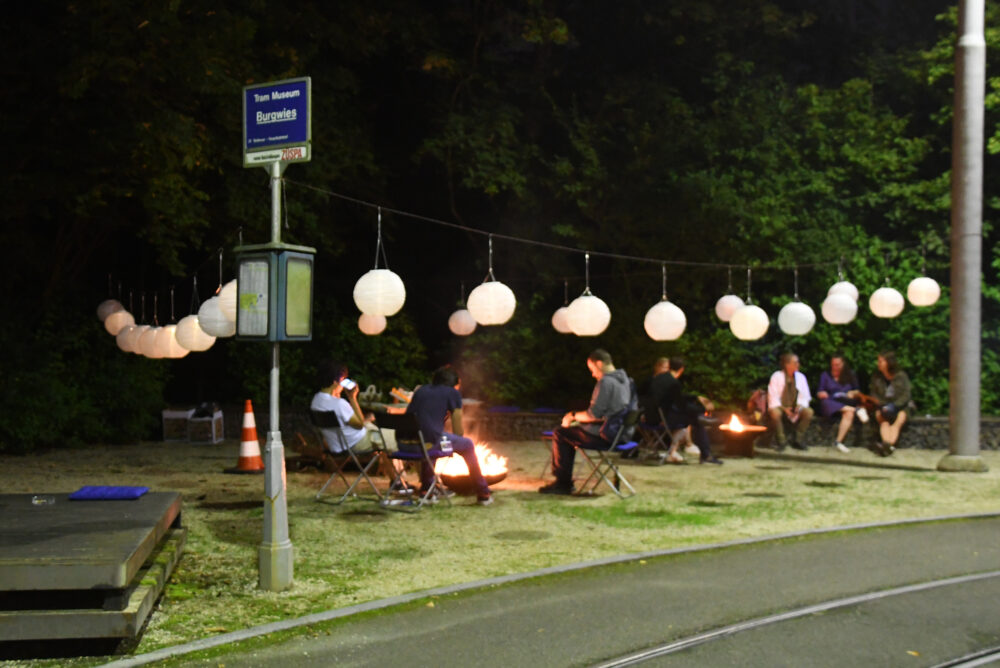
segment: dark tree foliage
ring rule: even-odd
[[[170,363],[122,355],[91,314],[109,286],[141,316],[140,294],[147,293],[145,320],[163,323],[189,313],[195,275],[204,301],[219,282],[217,249],[224,249],[223,281],[232,278],[232,246],[269,240],[270,195],[265,171],[241,167],[240,95],[245,84],[309,75],[313,81],[313,161],[287,169],[285,241],[317,247],[315,341],[282,347],[282,400],[291,407],[309,400],[315,363],[326,356],[345,357],[365,384],[413,385],[441,362],[460,364],[467,395],[510,404],[564,406],[587,395],[591,383],[582,359],[592,347],[605,346],[632,375],[642,376],[658,355],[685,354],[697,388],[737,405],[774,365],[781,350],[795,348],[814,379],[833,349],[844,349],[865,378],[878,349],[895,348],[915,379],[921,411],[947,411],[947,294],[936,307],[880,322],[862,304],[858,320],[843,328],[820,323],[808,337],[784,337],[776,327],[755,344],[738,343],[712,313],[714,302],[728,288],[725,269],[671,264],[668,295],[687,312],[688,329],[677,343],[655,344],[642,332],[642,316],[660,297],[660,265],[593,256],[590,287],[613,308],[612,326],[596,340],[559,336],[548,323],[568,279],[570,300],[583,290],[583,255],[496,239],[494,273],[515,290],[520,305],[511,323],[458,340],[445,327],[464,280],[467,292],[487,274],[486,237],[386,212],[382,226],[390,266],[407,281],[407,305],[380,338],[360,336],[350,289],[375,258],[375,210],[325,193],[329,191],[487,231],[582,249],[665,260],[733,265],[736,293],[745,293],[745,266],[754,265],[753,296],[772,316],[793,297],[792,266],[800,266],[799,294],[816,309],[840,269],[868,295],[888,278],[900,290],[922,270],[921,245],[929,274],[947,286],[948,190],[954,11],[931,0],[747,0],[628,0],[618,3],[538,0],[419,3],[385,0],[329,3],[137,2],[53,3],[28,3],[0,28],[7,51],[6,102],[0,109],[13,165],[1,196],[12,253],[4,271],[10,306],[2,337],[9,353],[0,449],[19,450],[83,440],[129,440],[153,435],[162,404],[266,397],[267,347],[222,340],[211,351]],[[991,94],[988,104],[985,341],[998,338],[1000,249],[990,226],[996,210],[997,99]],[[1000,362],[989,344],[984,353],[984,409],[996,412]],[[990,66],[996,58],[998,15],[989,7]]]

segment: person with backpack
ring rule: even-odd
[[[564,416],[560,427],[554,429],[552,449],[552,472],[556,480],[540,488],[539,493],[568,495],[574,493],[573,474],[576,446],[584,446],[595,449],[609,448],[628,410],[637,408],[638,398],[634,383],[625,371],[614,366],[611,355],[603,349],[596,349],[588,355],[587,366],[596,381],[588,409],[584,411],[571,411]]]

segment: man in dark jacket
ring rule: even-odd
[[[669,369],[653,377],[650,387],[653,402],[661,408],[667,420],[667,427],[672,432],[690,427],[692,441],[699,449],[701,463],[722,464],[721,460],[712,455],[707,432],[700,418],[703,413],[713,410],[714,406],[708,398],[685,393],[681,378],[685,369],[685,360],[679,356],[669,359]]]
[[[614,366],[610,354],[602,349],[596,349],[588,356],[587,365],[596,381],[589,406],[586,411],[569,412],[563,417],[562,426],[554,430],[552,471],[557,480],[540,488],[542,494],[572,494],[574,490],[572,478],[576,446],[608,449],[611,443],[601,435],[601,426],[607,418],[623,411],[629,404],[632,398],[632,382],[625,371]]]

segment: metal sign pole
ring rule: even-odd
[[[293,547],[289,538],[284,451],[280,430],[279,411],[279,344],[276,340],[272,345],[272,365],[270,375],[270,422],[265,447],[265,490],[263,536],[258,552],[259,562],[259,588],[270,591],[283,591],[289,588],[293,581]],[[271,177],[272,207],[271,243],[280,243],[281,199],[281,177],[285,164],[273,161],[267,168]]]

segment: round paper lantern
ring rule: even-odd
[[[122,328],[116,336],[116,343],[121,350],[125,352],[135,352],[131,347],[129,333],[136,327],[133,325],[127,325]]]
[[[898,316],[903,310],[905,303],[904,299],[901,293],[893,288],[889,287],[882,287],[875,291],[871,296],[869,300],[869,308],[874,315],[880,318],[893,318]]]
[[[235,322],[225,317],[220,308],[219,297],[212,297],[204,302],[199,309],[198,314],[198,318],[199,324],[204,332],[209,335],[218,338],[231,336],[235,334]]]
[[[568,306],[562,306],[555,311],[551,319],[551,323],[553,327],[558,333],[565,334],[571,334],[572,330],[569,325],[568,320]]]
[[[134,325],[135,321],[132,314],[125,310],[121,310],[110,313],[105,319],[104,324],[106,331],[113,336],[116,336],[122,328],[128,325]]]
[[[384,331],[387,325],[386,317],[379,315],[368,314],[362,313],[359,318],[358,323],[359,330],[365,334],[371,336],[377,335]]]
[[[175,359],[186,356],[190,351],[184,348],[177,342],[176,335],[177,325],[172,324],[159,328],[155,342],[157,357]]]
[[[567,322],[572,332],[578,336],[596,336],[604,332],[610,323],[611,315],[610,310],[604,301],[588,292],[572,301],[568,307]]]
[[[132,328],[127,335],[128,339],[127,344],[131,352],[140,355],[142,354],[140,343],[142,335],[150,328],[148,325],[139,325]]]
[[[734,312],[745,305],[743,299],[736,295],[728,294],[720,298],[715,305],[715,311],[718,318],[724,322],[729,322]]]
[[[109,299],[102,302],[97,308],[97,315],[100,321],[104,322],[108,316],[115,312],[124,310],[123,306],[117,299]]]
[[[475,287],[469,295],[467,302],[467,309],[478,324],[483,325],[500,325],[506,323],[512,316],[516,307],[516,299],[512,290],[500,281],[487,281]]]
[[[849,323],[855,318],[858,310],[857,302],[848,293],[842,292],[831,294],[824,300],[821,309],[823,317],[828,323],[835,325],[841,325]]]
[[[763,309],[755,305],[746,304],[734,312],[729,322],[731,331],[738,339],[746,341],[757,340],[764,336],[769,327],[769,318]]]
[[[207,350],[213,345],[216,339],[212,336],[204,332],[199,323],[198,317],[192,314],[184,317],[178,323],[176,333],[176,338],[179,345],[188,350],[198,352]]]
[[[816,316],[814,310],[805,303],[797,301],[793,301],[785,305],[780,311],[778,317],[778,324],[780,329],[787,335],[805,335],[814,327],[816,320]]]
[[[448,325],[451,332],[458,336],[467,336],[473,333],[476,328],[476,322],[467,309],[459,309],[452,313],[448,321]]]
[[[139,344],[136,351],[148,358],[154,359],[162,357],[159,352],[156,346],[156,340],[161,327],[150,327],[139,337]]]
[[[846,294],[852,298],[856,303],[859,298],[859,293],[856,287],[851,283],[847,281],[839,281],[830,287],[828,291],[828,296],[835,294]]]
[[[913,279],[909,284],[907,290],[907,296],[912,305],[919,307],[924,307],[932,305],[939,299],[941,292],[940,285],[933,279],[925,276]]]
[[[224,317],[231,322],[235,323],[236,319],[237,281],[234,279],[224,285],[221,290],[218,296],[219,304],[219,308]]]
[[[680,308],[668,300],[663,300],[649,309],[644,317],[644,327],[648,336],[655,341],[670,341],[678,339],[686,329],[686,316]]]
[[[373,269],[364,274],[355,284],[353,294],[354,301],[358,309],[364,314],[388,316],[394,315],[403,307],[406,295],[404,283],[398,275],[387,269]]]

